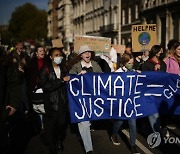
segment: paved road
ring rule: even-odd
[[[129,135],[128,128],[125,123],[124,128],[120,133],[121,139],[121,144],[118,146],[113,145],[109,137],[109,130],[113,124],[110,122],[103,121],[99,121],[95,123],[95,131],[91,132],[93,141],[94,151],[95,154],[130,154],[129,145]],[[142,129],[138,127],[137,142],[136,142],[138,149],[139,152],[143,154],[145,153],[148,154],[154,153],[155,154],[168,154],[170,153],[175,154],[179,154],[180,152],[180,143],[166,144],[159,146],[153,149],[149,148],[146,139],[149,132],[148,127],[145,127]],[[84,151],[82,146],[80,142],[79,142],[75,133],[68,126],[66,137],[64,141],[64,146],[65,148],[63,154],[84,154]],[[28,144],[24,154],[49,154],[49,153],[46,147],[42,144],[40,135],[35,135],[37,136],[32,137],[29,143]],[[180,129],[176,127],[176,129],[172,130],[169,129],[170,135],[171,136],[175,136],[180,138]],[[171,138],[170,142],[173,142],[173,138]]]

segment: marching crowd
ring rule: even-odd
[[[43,46],[37,46],[34,52],[29,56],[24,49],[22,42],[17,42],[14,50],[7,54],[2,49],[0,52],[0,122],[0,153],[5,154],[14,152],[19,154],[23,152],[29,140],[22,140],[24,143],[24,148],[21,144],[21,147],[14,146],[15,142],[13,139],[14,133],[12,128],[22,117],[33,116],[31,113],[36,113],[34,118],[33,119],[33,126],[27,128],[35,130],[32,134],[28,134],[30,137],[37,133],[41,133],[43,142],[48,148],[51,154],[55,154],[60,153],[63,149],[63,142],[67,126],[66,125],[69,120],[69,114],[68,101],[66,89],[66,84],[70,79],[69,74],[84,74],[88,72],[119,72],[136,71],[140,73],[142,71],[161,71],[180,75],[180,42],[176,40],[170,40],[168,44],[168,50],[166,51],[159,45],[154,45],[150,51],[138,52],[133,52],[130,44],[126,44],[126,49],[122,55],[118,54],[112,47],[109,55],[96,55],[88,45],[81,46],[77,54],[72,51],[69,55],[66,55],[63,48],[52,47],[47,52]],[[93,153],[93,146],[91,136],[91,121],[85,121],[77,124],[78,129],[77,134],[81,139],[84,146],[85,153]],[[169,134],[167,128],[167,120],[173,116],[166,117],[157,113],[148,117],[151,128],[153,132],[158,132],[163,136],[168,136]],[[136,136],[137,130],[136,119],[129,119],[128,122],[130,130],[130,137],[131,153],[138,153],[136,146]],[[124,121],[122,120],[113,120],[112,132],[110,138],[114,145],[120,145],[120,139],[119,132]]]

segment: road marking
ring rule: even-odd
[[[143,153],[150,154],[154,154],[140,142],[136,139],[136,145],[143,151],[145,152]],[[122,131],[130,140],[129,132],[126,130],[122,130]]]

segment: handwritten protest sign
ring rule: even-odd
[[[52,43],[53,47],[62,48],[63,46],[62,39],[54,39],[53,41],[52,39]]]
[[[177,75],[170,74],[162,72],[146,72],[142,73],[132,72],[124,72],[122,73],[88,73],[84,75],[71,75],[71,79],[68,84],[68,96],[70,108],[70,112],[71,118],[72,123],[90,120],[109,119],[118,119],[139,118],[154,114],[159,112],[162,113],[180,114],[180,106],[179,102],[180,96],[180,77]]]
[[[125,50],[125,45],[118,45],[112,44],[113,48],[117,51],[117,53],[123,54]]]
[[[79,52],[78,51],[80,47],[80,46],[84,45],[88,45],[93,51],[98,52],[109,52],[111,47],[111,39],[109,38],[103,37],[87,36],[75,36],[74,44],[74,48],[75,52]]]
[[[157,28],[156,24],[148,24],[144,25],[132,25],[132,31],[131,29],[132,35],[132,44],[133,52],[139,52],[147,50],[150,50],[152,46],[157,44]]]

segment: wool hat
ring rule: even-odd
[[[82,46],[81,46],[78,52],[78,56],[79,55],[87,51],[93,52],[93,51],[88,45],[84,45]]]

